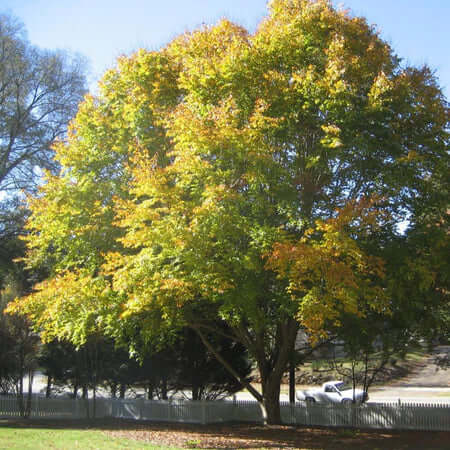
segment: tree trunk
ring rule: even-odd
[[[46,394],[46,398],[50,398],[51,394],[52,384],[52,378],[49,374],[47,377]]]
[[[93,390],[93,417],[95,420],[96,416],[96,395],[97,387],[94,381]]]
[[[262,379],[262,383],[263,401],[260,405],[262,409],[263,415],[263,419],[265,424],[281,424],[281,415],[279,399],[280,395],[280,391],[281,377],[276,376],[272,371],[266,379]]]
[[[32,399],[32,393],[34,374],[34,370],[30,369],[28,372],[28,391],[27,398],[26,413],[26,417],[29,417],[31,413]]]
[[[25,374],[24,367],[24,357],[23,348],[21,348],[20,355],[20,371],[19,375],[18,394],[18,399],[20,411],[20,414],[23,418],[25,415],[25,408],[23,390],[24,390],[23,379]]]
[[[255,353],[255,357],[261,378],[263,399],[262,404],[262,409],[266,416],[267,424],[281,424],[281,412],[279,403],[281,379],[293,357],[295,343],[298,327],[298,322],[288,317],[285,322],[278,324],[269,359],[262,343],[265,341],[263,335],[256,336],[257,351]]]
[[[264,405],[266,416],[266,420],[267,424],[281,424],[281,415],[279,399],[280,391],[279,386],[278,389],[273,389],[265,392],[264,397]]]
[[[165,376],[164,377],[161,382],[161,396],[162,400],[168,400],[167,380]]]
[[[192,386],[192,400],[195,401],[199,400],[199,391],[198,386],[194,386],[196,385]]]
[[[289,374],[289,402],[292,404],[296,403],[295,402],[295,356],[293,352],[290,359]]]
[[[154,396],[154,387],[153,383],[150,383],[150,381],[147,385],[147,399],[149,400],[153,400]]]
[[[88,388],[87,384],[83,384],[82,389],[82,397],[83,399],[87,399],[88,397]]]
[[[256,361],[261,378],[262,388],[262,395],[248,382],[240,377],[237,373],[212,345],[201,331],[199,326],[193,324],[189,324],[198,334],[205,345],[233,376],[253,395],[260,405],[263,416],[263,420],[264,424],[281,424],[281,414],[279,402],[281,379],[287,368],[290,356],[294,350],[295,341],[299,324],[293,319],[286,316],[286,320],[280,322],[277,326],[275,337],[272,341],[270,352],[266,351],[267,335],[264,330],[255,336],[248,332],[245,327],[236,328],[237,336],[241,338],[240,340],[251,352]]]

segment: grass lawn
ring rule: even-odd
[[[113,438],[99,430],[91,430],[57,429],[13,427],[9,428],[3,427],[0,430],[0,449],[40,450],[61,449],[67,450],[72,449],[94,450],[103,449],[168,449],[177,447],[162,447],[124,438]]]
[[[385,430],[365,430],[295,427],[284,425],[263,426],[255,424],[228,424],[206,425],[122,421],[112,420],[99,420],[94,422],[61,420],[1,420],[0,425],[0,450],[13,449],[27,450],[78,449],[161,449],[265,449],[314,449],[377,450],[450,449],[450,432],[393,431]]]

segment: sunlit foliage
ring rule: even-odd
[[[163,49],[154,52],[140,51],[119,61],[103,78],[98,98],[87,97],[73,123],[68,140],[54,148],[63,169],[58,177],[49,176],[39,196],[29,200],[33,213],[28,223],[29,265],[51,260],[53,278],[38,286],[36,291],[10,308],[32,316],[44,335],[79,339],[98,328],[117,336],[138,319],[141,333],[147,340],[173,328],[189,325],[201,334],[213,317],[228,321],[235,339],[243,343],[256,362],[261,375],[262,394],[247,386],[267,410],[269,422],[279,422],[279,385],[300,326],[306,327],[317,339],[326,334],[329,325],[338,326],[340,311],[361,316],[368,310],[390,313],[382,256],[371,251],[380,233],[395,235],[399,224],[408,219],[412,227],[422,216],[424,203],[431,201],[442,211],[442,177],[448,167],[447,105],[429,67],[407,68],[365,20],[334,9],[327,0],[274,0],[269,3],[269,14],[254,34],[226,20],[177,37]]]

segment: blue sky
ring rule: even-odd
[[[267,12],[265,0],[34,0],[0,0],[0,12],[8,12],[19,18],[25,24],[30,42],[43,48],[61,48],[78,52],[86,56],[90,63],[90,86],[95,86],[97,80],[105,70],[113,65],[117,56],[128,53],[141,47],[157,49],[182,32],[193,29],[204,23],[213,23],[225,16],[252,31]],[[381,31],[381,36],[391,44],[398,55],[404,58],[409,64],[419,65],[426,63],[434,69],[448,99],[450,91],[450,0],[335,0],[334,4],[341,4],[351,9],[355,15],[364,15],[371,24],[376,24]]]

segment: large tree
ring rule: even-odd
[[[307,328],[317,341],[327,336],[327,328],[337,326],[342,313],[361,317],[366,311],[389,312],[390,306],[383,259],[368,243],[376,241],[380,229],[393,234],[405,217],[414,225],[430,202],[442,213],[442,196],[437,188],[448,166],[447,104],[429,68],[406,67],[365,20],[334,9],[327,0],[272,0],[269,14],[253,35],[226,20],[174,39],[167,47],[155,52],[140,51],[119,61],[117,67],[104,75],[99,98],[89,97],[80,108],[68,141],[57,146],[57,159],[63,168],[59,176],[49,176],[39,196],[30,200],[32,215],[28,222],[29,265],[52,262],[54,274],[30,296],[17,302],[12,309],[29,314],[48,339],[56,337],[83,343],[87,334],[102,329],[119,337],[138,324],[143,338],[148,340],[180,327],[190,326],[229,371],[239,376],[206,336],[215,317],[227,321],[232,337],[246,347],[260,371],[262,393],[243,381],[273,423],[280,421],[279,399],[280,381],[293,352],[299,326]]]

